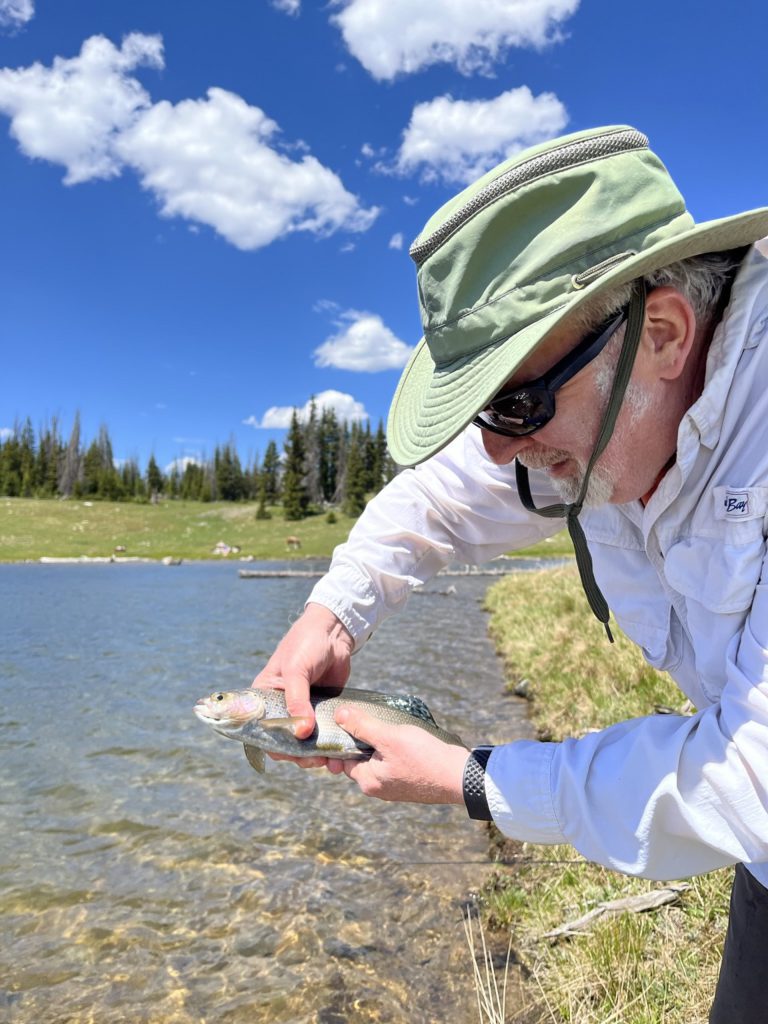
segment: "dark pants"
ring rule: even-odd
[[[741,865],[737,864],[731,898],[729,921],[719,979],[709,1019],[710,1024],[766,1024],[768,1020],[768,891]]]

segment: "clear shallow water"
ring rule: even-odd
[[[262,778],[247,765],[240,746],[210,733],[190,712],[196,698],[216,689],[247,685],[303,605],[311,579],[240,580],[235,564],[191,564],[170,568],[157,565],[0,565],[0,1021],[215,1024],[475,1021],[476,1013],[461,923],[461,902],[484,875],[485,838],[459,809],[386,804],[365,799],[347,779],[272,763]],[[440,724],[472,742],[510,740],[526,731],[521,704],[499,696],[503,681],[480,606],[488,577],[438,578],[353,658],[355,685],[422,695]]]

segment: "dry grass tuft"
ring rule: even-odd
[[[504,1024],[506,1017],[506,998],[508,974],[511,952],[511,937],[508,945],[503,977],[500,985],[496,973],[493,956],[487,944],[482,919],[477,911],[474,918],[471,910],[467,909],[464,921],[464,929],[473,967],[473,976],[478,1008],[478,1018],[481,1024]],[[479,952],[474,938],[475,926],[479,934],[480,943]]]

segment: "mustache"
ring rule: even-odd
[[[518,453],[517,458],[523,465],[530,469],[543,469],[572,458],[571,454],[563,450],[555,449],[540,450],[530,449],[529,450]]]

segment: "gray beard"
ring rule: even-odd
[[[583,505],[587,507],[598,507],[609,502],[613,492],[613,484],[606,471],[598,465],[592,468]],[[576,502],[581,492],[586,466],[579,464],[579,472],[574,476],[562,478],[549,478],[552,485],[564,503],[569,504]],[[529,452],[517,456],[521,463],[531,469],[544,469],[570,456],[565,452],[555,450],[548,453]]]
[[[613,484],[606,473],[598,466],[592,469],[583,503],[584,507],[597,507],[609,503],[613,492]],[[580,494],[583,483],[583,472],[577,478],[553,479],[551,481],[564,503],[572,503],[576,502]]]

